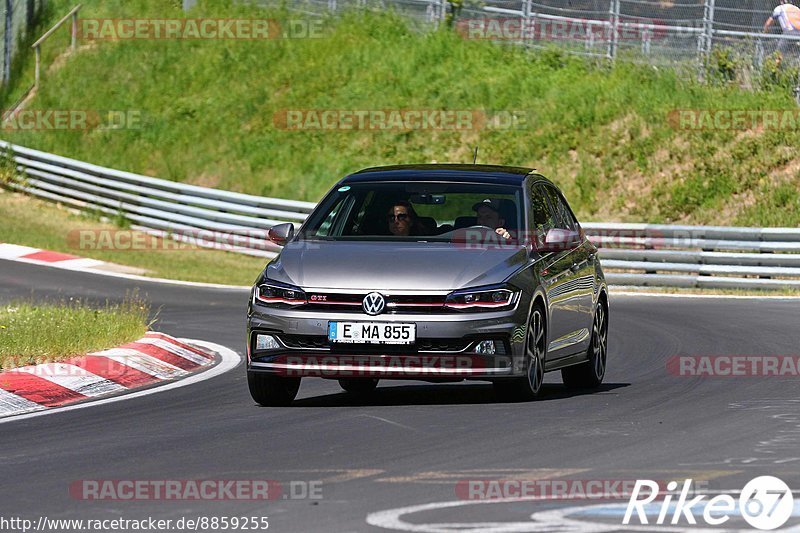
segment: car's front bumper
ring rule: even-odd
[[[417,314],[385,314],[374,317],[352,312],[325,313],[270,308],[254,305],[248,317],[248,370],[285,376],[334,378],[357,377],[376,377],[396,379],[446,380],[455,379],[498,379],[524,375],[523,359],[528,303],[524,299],[512,310],[497,312]],[[328,343],[328,321],[361,321],[416,324],[416,342],[412,345],[342,345]],[[282,344],[281,348],[273,350],[256,350],[256,334],[270,334]],[[481,340],[494,340],[497,351],[493,355],[476,353],[475,348]]]

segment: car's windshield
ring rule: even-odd
[[[415,181],[405,182],[355,183],[339,187],[322,202],[310,217],[300,238],[335,240],[420,240],[449,242],[457,238],[465,228],[486,228],[495,231],[499,228],[516,233],[523,221],[521,214],[521,188],[517,186],[467,183],[444,183]]]

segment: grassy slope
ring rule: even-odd
[[[103,307],[93,308],[80,301],[67,301],[56,303],[11,302],[0,307],[0,370],[44,362],[61,360],[69,357],[118,346],[142,337],[148,328],[149,306],[134,296],[119,304],[107,304]],[[49,324],[45,329],[42,324]]]
[[[147,271],[145,275],[162,278],[240,285],[251,285],[266,263],[265,259],[212,250],[186,250],[134,251],[94,250],[76,249],[76,244],[68,238],[71,230],[98,229],[116,230],[115,226],[99,222],[91,217],[76,215],[45,202],[0,189],[0,242],[30,246],[108,261],[114,263],[142,268]]]
[[[105,42],[81,52],[48,79],[33,108],[140,109],[145,117],[143,129],[123,131],[55,132],[6,132],[8,140],[102,164],[171,179],[272,196],[317,200],[336,178],[361,167],[392,163],[471,160],[472,146],[479,144],[481,162],[535,166],[562,186],[581,217],[591,219],[797,226],[800,222],[798,132],[691,132],[674,130],[667,119],[670,110],[687,108],[774,109],[795,107],[784,87],[752,93],[723,85],[702,86],[679,79],[669,71],[622,65],[609,70],[550,52],[533,55],[514,48],[463,39],[446,31],[426,34],[413,33],[397,16],[385,15],[352,15],[332,25],[328,38],[261,41],[145,41]],[[272,116],[283,109],[365,109],[410,108],[524,110],[536,117],[532,127],[519,131],[442,132],[294,132],[275,129]],[[86,4],[84,16],[182,16],[175,1],[114,1]],[[270,16],[263,11],[219,6],[207,1],[192,16]]]

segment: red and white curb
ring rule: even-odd
[[[143,338],[116,348],[71,358],[60,362],[21,367],[0,372],[0,417],[25,414],[125,392],[159,382],[180,379],[211,365],[215,362],[215,353],[200,343],[177,339],[163,333],[149,332]]]
[[[33,264],[50,266],[69,270],[86,271],[106,271],[136,273],[143,273],[142,269],[120,265],[99,260],[79,257],[74,255],[7,243],[0,243],[0,259],[4,259]]]
[[[135,267],[75,256],[73,255],[12,244],[0,243],[0,260],[5,260],[63,269],[144,282],[196,287],[222,289],[241,291],[251,291],[251,286],[242,286],[177,280],[144,276],[146,270]]]

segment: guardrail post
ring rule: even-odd
[[[35,46],[35,77],[34,88],[38,88],[40,84],[41,57],[41,50],[40,46]]]
[[[5,0],[5,7],[4,38],[3,47],[4,49],[2,81],[3,85],[7,85],[10,80],[11,49],[13,40],[12,38],[13,28],[13,4],[12,0]]]
[[[72,15],[71,38],[71,48],[73,52],[77,49],[78,31],[78,11],[75,11]]]
[[[704,68],[708,63],[712,47],[713,35],[713,30],[715,0],[704,0],[704,8],[703,31],[698,40],[698,57],[700,77],[702,80],[704,76]]]
[[[620,9],[620,0],[610,0],[609,15],[609,42],[607,52],[608,59],[614,61],[616,57],[618,45],[618,37]]]
[[[443,0],[429,0],[429,4],[426,10],[426,14],[428,18],[428,22],[432,24],[435,29],[438,28],[441,22],[444,18],[442,12],[444,11],[443,4]]]
[[[531,22],[531,0],[521,0],[520,10],[522,14],[520,24],[521,29],[520,34],[520,40],[522,45],[525,45],[531,30],[530,26]]]

